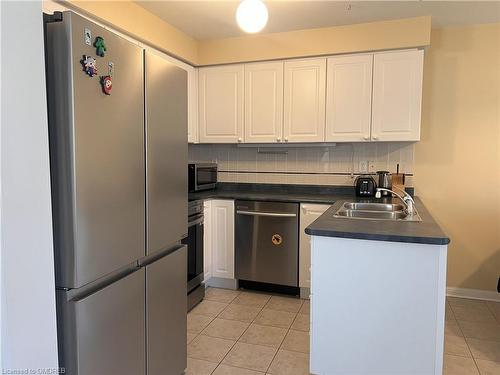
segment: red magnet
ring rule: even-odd
[[[103,92],[107,95],[109,95],[111,94],[112,86],[112,80],[110,75],[101,77],[101,83]]]

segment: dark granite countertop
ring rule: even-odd
[[[354,188],[350,186],[289,185],[285,184],[218,183],[218,189],[201,192],[189,193],[189,200],[218,199],[252,200],[263,201],[333,204],[329,209],[306,229],[306,233],[311,235],[383,241],[444,245],[448,244],[450,240],[434,220],[419,198],[415,198],[416,208],[422,220],[421,222],[392,221],[384,220],[366,220],[346,218],[335,218],[333,213],[346,201],[361,201],[366,202],[375,201],[380,202],[381,200],[373,198],[359,198],[355,196]],[[392,201],[399,203],[398,199],[385,198],[381,201]],[[412,195],[414,189],[407,189]]]
[[[369,240],[399,242],[439,245],[446,245],[451,241],[434,220],[419,198],[415,197],[416,208],[422,220],[418,222],[379,220],[370,220],[334,217],[334,214],[346,200],[351,201],[354,199],[340,199],[305,230],[307,234],[319,236],[347,238]],[[376,199],[356,198],[355,201],[381,201]],[[399,203],[399,199],[391,199],[395,203]]]
[[[354,188],[350,186],[331,186],[309,185],[269,184],[235,183],[219,183],[217,189],[198,192],[193,193],[189,193],[189,200],[218,199],[252,200],[261,201],[308,203],[332,204],[341,199],[347,199],[355,197]]]

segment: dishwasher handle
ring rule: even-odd
[[[276,217],[294,217],[298,216],[294,213],[273,213],[267,212],[251,211],[239,210],[235,212],[238,214],[252,216],[257,216]]]

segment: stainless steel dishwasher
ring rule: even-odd
[[[253,201],[235,201],[235,275],[237,279],[255,282],[297,287],[298,283],[298,203],[288,203]]]

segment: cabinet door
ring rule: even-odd
[[[266,63],[245,64],[245,71],[244,132],[245,133],[244,142],[249,143],[280,142],[282,138],[283,116],[283,62],[264,62]]]
[[[323,142],[325,139],[325,115],[326,59],[322,58],[310,59],[287,61],[284,64],[284,142]]]
[[[204,266],[204,279],[205,283],[211,278],[212,274],[212,235],[213,227],[211,217],[211,201],[207,199],[204,203],[204,225],[203,244],[204,258],[203,256]]]
[[[327,87],[326,122],[326,141],[362,142],[370,140],[372,81],[373,54],[362,55],[344,56],[329,58],[327,64]]]
[[[421,105],[422,93],[423,63],[423,50],[412,50],[410,51],[379,53],[374,54],[372,126],[372,141],[418,141],[420,137]]]
[[[198,143],[199,139],[198,124],[198,68],[190,68],[188,71],[188,143]]]
[[[311,257],[311,236],[305,233],[305,228],[313,222],[327,210],[332,206],[321,204],[301,204],[300,215],[300,226],[299,249],[299,287],[304,288],[310,288],[311,282],[310,284],[311,275],[310,277]]]
[[[198,70],[199,78],[199,116],[200,130],[199,139],[201,143],[233,143],[242,142],[243,132],[243,89],[244,69],[243,65],[229,65],[227,66],[203,68]]]
[[[234,201],[230,200],[212,200],[211,204],[212,236],[212,277],[234,279]]]

